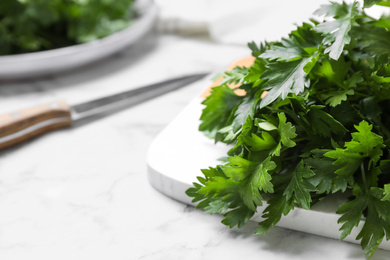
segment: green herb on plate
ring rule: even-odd
[[[54,49],[88,42],[108,36],[129,26],[132,22],[136,15],[134,9],[132,8],[134,0],[0,0],[0,55],[5,55],[39,51]]]

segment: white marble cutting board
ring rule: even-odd
[[[229,147],[220,143],[216,144],[211,140],[198,131],[199,119],[203,107],[200,93],[199,96],[193,99],[186,107],[155,139],[149,147],[147,159],[148,175],[148,179],[152,186],[165,195],[181,202],[191,205],[195,205],[185,193],[186,190],[191,187],[197,176],[202,176],[200,169],[202,169],[222,163],[217,160],[226,156]],[[343,202],[342,198],[335,196],[326,199],[309,210],[297,208],[281,219],[277,226],[336,239],[340,239],[340,225],[336,223],[340,216],[334,213],[339,204]],[[363,219],[359,226],[352,231],[351,235],[347,237],[344,241],[355,243],[360,243],[354,239],[363,225]],[[258,209],[258,213],[253,216],[252,221],[258,222],[262,220],[261,215],[266,205]],[[390,241],[383,241],[379,248],[390,250]],[[202,81],[195,84],[200,84],[209,85],[208,81]]]

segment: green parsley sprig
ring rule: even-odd
[[[244,225],[264,203],[269,204],[262,213],[263,219],[254,234],[264,234],[295,207],[310,209],[312,205],[330,194],[348,192],[352,194],[350,201],[340,205],[336,213],[340,214],[341,240],[349,235],[364,217],[366,222],[357,237],[366,255],[371,258],[383,239],[390,239],[390,31],[390,18],[385,16],[375,19],[365,14],[365,9],[377,4],[389,6],[390,1],[365,0],[362,8],[356,0],[350,4],[333,2],[320,8],[315,14],[328,18],[321,22],[314,20],[304,23],[279,42],[263,43],[259,46],[253,43],[248,44],[256,60],[250,68],[238,67],[225,73],[223,84],[212,89],[212,93],[205,100],[199,129],[216,141],[231,144],[226,163],[202,170],[203,174],[187,193],[199,207],[212,214],[217,213],[225,215],[222,223],[231,227]],[[228,87],[228,83],[240,83],[239,88],[246,91],[244,96],[238,95]]]
[[[87,42],[104,37],[123,29],[130,25],[135,16],[135,10],[132,8],[134,0],[0,0],[0,55],[15,54],[38,51],[53,49]]]

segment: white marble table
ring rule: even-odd
[[[148,147],[154,138],[200,90],[199,86],[193,85],[99,120],[49,134],[0,153],[0,260],[70,260],[81,260],[180,259],[276,259],[365,259],[359,246],[335,240],[278,228],[273,229],[265,236],[252,236],[256,223],[250,223],[242,229],[230,229],[220,224],[221,216],[208,215],[164,196],[152,188],[147,180],[145,159]],[[63,99],[75,103],[168,78],[194,72],[219,70],[235,59],[249,54],[247,47],[216,44],[204,39],[182,38],[175,36],[151,34],[136,45],[110,58],[84,68],[60,75],[17,82],[0,82],[0,113],[58,99]],[[390,259],[390,252],[378,250],[374,260]]]

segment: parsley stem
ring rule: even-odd
[[[361,174],[363,183],[365,190],[366,192],[368,188],[367,183],[365,171],[365,164],[364,161],[361,165]]]
[[[372,96],[362,93],[358,92],[354,92],[354,95],[356,95],[364,97],[370,97]]]
[[[302,137],[300,138],[296,138],[292,140],[297,143],[298,142],[305,141],[311,139],[308,137]]]

